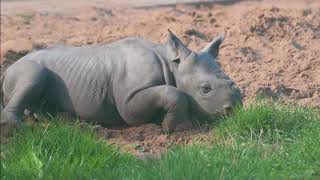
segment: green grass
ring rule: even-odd
[[[149,177],[146,179],[320,179],[320,117],[318,112],[307,108],[297,107],[290,107],[282,105],[261,103],[251,106],[244,110],[240,108],[236,110],[235,114],[222,120],[216,126],[213,130],[215,136],[216,144],[209,146],[203,146],[195,145],[188,147],[180,147],[168,153],[164,158],[159,161],[146,162],[142,177]]]
[[[79,124],[68,124],[58,119],[56,119],[43,127],[39,126],[33,127],[24,127],[15,133],[13,137],[8,144],[1,145],[1,150],[5,155],[5,159],[1,161],[1,179],[33,179],[37,178],[41,179],[64,179],[68,176],[68,179],[92,179],[106,175],[112,179],[114,175],[113,170],[118,169],[125,165],[134,158],[129,155],[121,154],[116,147],[107,144],[103,141],[96,138],[91,128],[80,129]]]
[[[238,107],[233,115],[222,119],[214,125],[213,134],[214,144],[177,147],[167,153],[159,160],[139,160],[130,155],[120,152],[117,148],[97,139],[90,128],[81,129],[78,124],[71,125],[55,119],[47,127],[25,127],[15,134],[9,143],[2,145],[1,149],[5,154],[5,158],[1,160],[1,179],[56,179],[60,178],[67,179],[196,179],[320,179],[320,111],[309,108],[296,107],[261,102],[243,109]]]

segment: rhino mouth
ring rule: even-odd
[[[230,115],[234,113],[235,107],[240,106],[242,106],[242,102],[240,102],[230,105],[226,105],[220,109],[210,113],[206,111],[197,103],[192,104],[191,107],[191,118],[193,122],[199,121],[208,122],[213,122],[226,116]]]

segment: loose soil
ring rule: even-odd
[[[60,44],[66,44],[78,46],[83,45],[108,43],[130,36],[139,36],[157,42],[164,42],[167,34],[167,29],[171,29],[192,49],[196,51],[201,49],[211,40],[221,32],[225,32],[226,38],[221,48],[219,62],[222,68],[236,83],[241,88],[246,103],[258,95],[262,95],[292,103],[320,108],[320,1],[294,1],[284,0],[282,1],[263,1],[259,2],[247,1],[235,3],[219,4],[200,3],[189,5],[183,5],[153,6],[141,8],[130,8],[104,5],[84,6],[71,12],[55,11],[42,8],[20,12],[7,12],[1,15],[1,56],[2,68],[9,65],[17,59],[30,51]],[[99,127],[97,131],[100,136],[120,146],[126,151],[133,152],[138,155],[143,154],[160,154],[168,148],[178,144],[188,144],[192,142],[207,142],[211,140],[208,128],[186,130],[167,135],[162,130],[160,126],[153,124],[146,124],[138,127],[106,128]]]

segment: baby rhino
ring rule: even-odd
[[[2,87],[4,108],[1,114],[1,124],[19,124],[25,108],[35,113],[40,110],[53,114],[60,112],[68,112],[86,120],[104,125],[112,125],[124,123],[133,126],[152,121],[162,122],[164,130],[170,132],[174,131],[177,125],[185,121],[203,118],[211,117],[217,114],[229,112],[234,105],[242,101],[240,92],[233,81],[222,71],[216,61],[219,51],[219,47],[223,40],[222,34],[216,38],[205,48],[200,52],[196,53],[189,49],[169,30],[167,43],[163,44],[156,44],[140,38],[128,38],[109,44],[98,46],[71,47],[65,46],[46,49],[33,52],[23,57],[6,70]]]

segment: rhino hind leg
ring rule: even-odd
[[[48,73],[47,69],[41,65],[35,62],[29,61],[21,61],[16,63],[11,67],[7,70],[6,75],[4,80],[3,89],[5,102],[5,106],[1,114],[1,125],[8,124],[15,125],[21,123],[22,116],[25,110],[33,106],[37,103],[39,103],[44,90]]]

